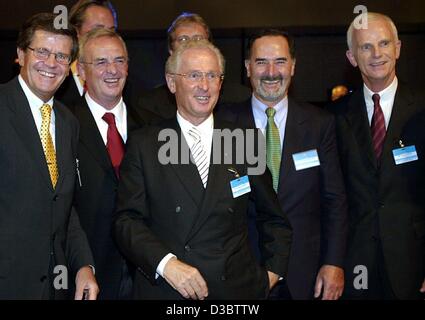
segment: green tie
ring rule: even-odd
[[[266,131],[266,147],[267,161],[267,165],[272,175],[273,183],[273,189],[277,192],[279,180],[279,175],[281,159],[281,150],[279,129],[277,127],[275,123],[274,118],[276,111],[274,108],[270,107],[266,109],[268,120]]]

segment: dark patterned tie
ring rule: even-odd
[[[386,132],[385,121],[383,112],[380,105],[380,98],[379,94],[373,94],[372,99],[374,103],[374,111],[371,123],[371,129],[373,147],[377,160],[379,164],[381,158]]]
[[[116,126],[115,117],[113,113],[105,113],[102,119],[108,124],[107,137],[107,142],[106,146],[113,166],[115,173],[119,179],[119,167],[121,163],[122,159],[124,155],[124,144],[122,138],[119,133]]]

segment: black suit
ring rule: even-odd
[[[79,104],[75,105],[71,108],[80,123],[80,133],[78,149],[79,169],[81,180],[81,186],[77,183],[74,203],[80,218],[81,224],[87,235],[93,254],[96,265],[96,275],[100,290],[98,299],[123,299],[131,297],[131,278],[126,263],[115,244],[111,233],[113,214],[116,207],[116,193],[118,186],[118,179],[113,168],[109,155],[96,123],[84,97]],[[127,134],[143,125],[149,120],[146,113],[136,113],[131,107],[127,105]]]
[[[364,99],[363,90],[359,90],[333,104],[330,109],[335,113],[339,153],[347,190],[349,209],[349,232],[346,267],[346,298],[384,298],[394,296],[401,299],[418,298],[420,287],[425,276],[425,130],[423,112],[425,105],[424,100],[416,100],[403,85],[399,83],[382,152],[381,165],[378,166],[373,150],[369,123]],[[420,160],[396,166],[391,150],[399,148],[400,139],[405,146],[415,145]],[[352,272],[357,265],[367,266],[369,275],[369,289],[379,287],[382,292],[373,292],[366,290],[356,290],[353,286],[353,280],[357,275]],[[375,281],[384,275],[381,285]]]
[[[288,104],[288,110],[282,154],[279,183],[277,195],[282,209],[287,215],[293,229],[293,240],[289,262],[287,285],[291,296],[295,299],[309,299],[313,298],[315,280],[320,266],[326,264],[343,267],[345,250],[347,218],[347,208],[345,192],[337,153],[334,121],[331,115],[309,104],[302,104],[289,97]],[[217,112],[217,117],[225,118],[243,127],[256,127],[250,100],[243,103],[220,108]],[[292,155],[301,152],[316,148],[320,161],[320,167],[317,167],[296,171]],[[253,247],[257,246],[257,239],[254,228],[250,228]],[[254,222],[256,214],[255,208],[250,206],[249,215]]]
[[[72,206],[76,172],[76,158],[78,138],[78,122],[64,106],[55,100],[53,106],[55,117],[55,140],[57,161],[59,176],[55,190],[53,189],[40,139],[28,101],[17,78],[0,87],[0,99],[1,119],[0,131],[3,138],[0,144],[0,258],[0,299],[22,299],[63,298],[66,292],[62,290],[54,290],[49,284],[53,268],[57,265],[68,266],[69,275],[73,274],[85,265],[94,264],[86,237],[80,226],[78,217]],[[75,281],[72,276],[68,281]]]
[[[83,102],[84,98],[81,96],[76,83],[71,72],[70,73],[66,78],[58,90],[55,95],[56,99],[57,99],[65,105],[65,106],[70,107],[80,104]]]
[[[252,299],[265,298],[268,292],[268,279],[266,269],[285,277],[291,240],[291,233],[289,225],[274,196],[269,172],[258,176],[249,176],[252,192],[234,199],[231,192],[230,183],[236,176],[227,169],[233,167],[243,176],[247,171],[246,164],[216,164],[210,165],[207,189],[204,189],[195,164],[159,164],[158,152],[165,143],[158,141],[158,134],[163,129],[170,129],[177,133],[179,146],[184,145],[188,148],[184,139],[180,139],[181,131],[176,118],[165,121],[159,126],[144,128],[133,136],[121,168],[122,177],[119,190],[118,215],[115,225],[115,235],[120,248],[124,253],[138,268],[135,278],[135,297],[142,299],[179,299],[183,298],[163,278],[155,279],[156,268],[167,253],[173,253],[181,260],[197,268],[206,281],[209,289],[209,299]],[[266,259],[264,268],[258,264],[249,246],[246,213],[249,198],[255,198],[259,216],[257,221],[263,238],[261,249]],[[217,120],[214,124],[216,129],[228,127],[225,123]]]

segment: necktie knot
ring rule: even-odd
[[[269,118],[273,118],[275,116],[276,112],[276,110],[272,107],[268,107],[265,112],[266,112],[267,117]]]
[[[374,103],[374,107],[375,106],[379,105],[380,101],[380,95],[376,93],[372,95],[372,99]]]
[[[105,113],[102,118],[108,125],[112,125],[114,126],[116,125],[115,120],[115,115],[112,113]]]
[[[194,140],[196,142],[199,140],[201,140],[201,135],[199,131],[196,127],[193,127],[189,129],[188,133]]]
[[[41,117],[42,115],[42,120],[48,120],[50,122],[52,108],[51,107],[49,104],[44,104],[40,107]]]

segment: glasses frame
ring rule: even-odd
[[[52,52],[49,50],[41,47],[33,48],[29,46],[27,48],[32,51],[34,56],[39,59],[41,59],[44,61],[48,60],[51,54],[55,56],[55,61],[60,64],[63,65],[70,65],[72,61],[71,60],[71,55],[69,55],[62,53],[56,53]],[[58,61],[58,55],[63,55],[68,57],[67,62],[65,63]],[[47,56],[41,56],[39,50],[42,49],[46,51]]]
[[[79,61],[79,63],[83,64],[92,65],[93,67],[94,68],[98,70],[105,70],[109,65],[114,64],[116,68],[121,68],[125,66],[128,66],[128,64],[130,60],[128,57],[123,57],[125,60],[123,64],[121,65],[117,65],[118,61],[105,61],[105,64],[101,65],[100,65],[95,62]]]
[[[192,71],[194,72],[186,73],[168,73],[171,75],[181,76],[188,80],[189,81],[194,83],[198,83],[202,81],[204,78],[207,79],[208,82],[211,83],[217,80],[219,81],[223,81],[224,79],[224,74],[219,74],[214,72],[210,72]],[[189,78],[190,75],[196,73],[202,74],[202,78],[201,79],[197,79]],[[213,73],[217,75],[217,77],[212,79],[210,79],[206,76],[209,74],[210,74]]]

